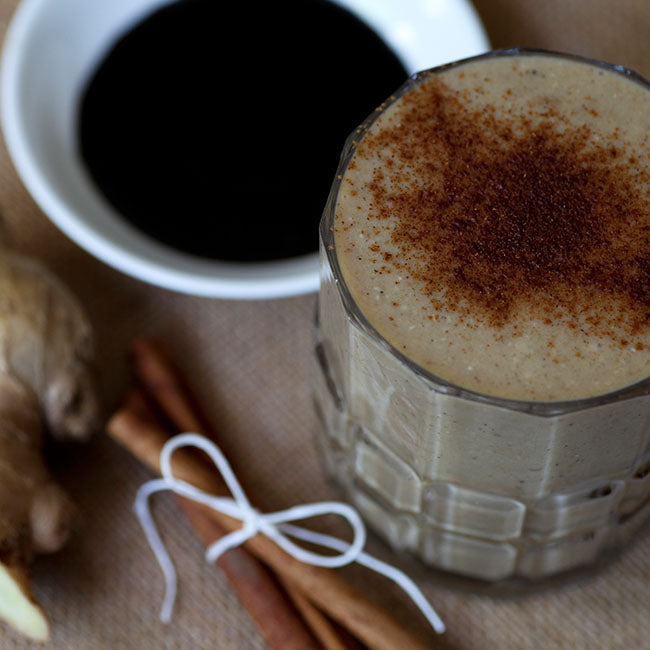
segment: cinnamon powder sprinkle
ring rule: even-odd
[[[588,126],[575,127],[547,105],[534,119],[521,115],[497,116],[492,108],[470,109],[460,93],[450,91],[443,81],[434,77],[404,97],[400,120],[365,138],[364,148],[385,160],[391,160],[392,173],[387,176],[385,167],[377,166],[368,188],[372,204],[371,219],[390,220],[392,242],[399,254],[383,251],[382,262],[413,277],[436,309],[443,303],[461,313],[472,314],[472,321],[502,327],[516,310],[550,323],[560,320],[572,327],[587,328],[587,332],[607,336],[615,323],[632,336],[650,324],[650,202],[648,194],[648,173],[634,164],[634,158],[620,155],[623,143],[596,139]]]

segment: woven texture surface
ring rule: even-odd
[[[124,355],[134,336],[153,335],[163,338],[183,367],[221,433],[220,439],[255,504],[263,510],[275,510],[297,503],[336,496],[326,482],[312,441],[313,417],[309,385],[315,366],[310,343],[315,296],[279,300],[242,302],[192,298],[152,287],[124,276],[90,257],[58,232],[36,206],[18,179],[4,148],[0,149],[0,211],[12,245],[43,260],[82,298],[96,327],[101,388],[108,412],[118,403],[129,381]],[[151,475],[102,434],[89,444],[58,457],[54,470],[79,506],[81,523],[69,547],[56,555],[39,558],[33,569],[33,590],[52,620],[53,635],[47,648],[137,649],[205,648],[262,650],[268,646],[218,570],[203,563],[201,547],[171,499],[159,498],[154,509],[180,576],[180,593],[173,622],[166,627],[157,620],[163,592],[162,577],[131,510],[135,489]],[[629,649],[649,647],[648,597],[650,580],[650,531],[645,531],[625,553],[592,580],[518,599],[496,599],[449,590],[406,562],[449,627],[444,646],[466,650],[561,648]],[[477,0],[476,4],[494,47],[526,45],[569,51],[627,65],[650,76],[650,7],[646,0],[548,0],[544,2],[513,0]],[[344,569],[345,576],[395,612],[437,646],[418,615],[398,590],[359,568]],[[33,647],[0,625],[0,647],[9,650]],[[0,24],[3,34],[15,5],[15,0],[0,0]],[[393,562],[393,556],[373,538],[369,550]]]

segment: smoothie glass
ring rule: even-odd
[[[615,392],[580,400],[550,402],[511,400],[488,396],[449,383],[409,360],[375,330],[351,297],[337,259],[333,231],[337,194],[359,137],[377,116],[372,116],[347,141],[320,227],[321,285],[316,332],[316,351],[320,369],[317,379],[316,408],[321,430],[317,435],[328,471],[372,528],[396,550],[410,552],[432,567],[489,583],[532,581],[592,565],[629,540],[650,516],[650,379]],[[482,56],[526,56],[535,50],[522,49],[488,53]],[[647,85],[643,79],[624,69],[592,61]],[[398,98],[419,81],[417,74],[394,95]]]

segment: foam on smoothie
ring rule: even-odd
[[[593,396],[622,388],[650,376],[650,90],[640,82],[600,66],[542,54],[485,58],[454,66],[427,77],[382,110],[368,131],[363,134],[343,177],[336,208],[335,250],[350,293],[371,325],[399,351],[442,379],[488,395],[524,400],[567,400]]]

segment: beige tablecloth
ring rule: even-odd
[[[26,193],[3,148],[0,152],[0,211],[15,246],[44,260],[83,300],[96,327],[102,392],[108,409],[117,403],[129,380],[123,355],[133,337],[147,333],[162,337],[187,370],[221,432],[230,456],[256,504],[264,511],[334,496],[323,475],[313,444],[310,378],[315,369],[311,347],[311,326],[315,295],[271,301],[239,302],[194,298],[151,287],[122,275],[87,255],[54,228]],[[105,436],[99,435],[87,446],[67,450],[55,461],[55,470],[79,506],[81,522],[72,542],[62,553],[38,559],[33,572],[35,593],[51,617],[54,636],[46,648],[137,649],[187,648],[264,649],[266,644],[218,570],[203,563],[202,550],[171,499],[159,498],[155,510],[180,574],[180,594],[173,622],[166,627],[157,619],[164,588],[160,572],[131,511],[134,492],[150,475]],[[495,599],[448,590],[426,575],[418,580],[448,626],[447,645],[463,650],[569,648],[650,649],[650,534],[645,531],[617,561],[590,581],[520,599]],[[559,49],[625,64],[650,76],[650,6],[647,0],[476,0],[494,46],[525,45]],[[434,643],[415,609],[399,591],[360,569],[344,569],[345,575],[401,616]],[[10,650],[32,646],[0,625],[0,648]],[[15,5],[15,0],[0,0],[0,22],[3,32]],[[369,549],[390,561],[392,555],[373,538]]]

